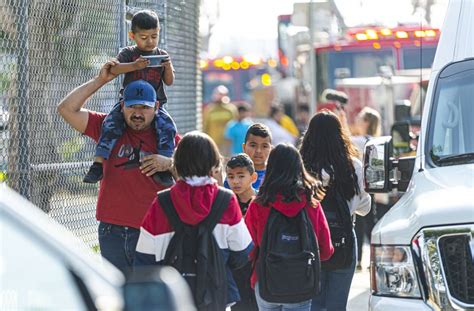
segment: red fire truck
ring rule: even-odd
[[[381,107],[380,103],[372,102],[380,99],[373,95],[374,83],[379,83],[389,87],[391,83],[396,82],[397,95],[392,98],[392,107],[395,100],[410,99],[411,91],[423,84],[427,69],[431,68],[440,34],[439,30],[431,27],[415,25],[411,26],[400,26],[392,28],[378,27],[348,28],[343,35],[336,38],[329,37],[314,44],[315,61],[316,67],[311,69],[309,53],[311,49],[308,44],[294,47],[285,46],[287,34],[279,31],[279,47],[280,67],[285,68],[284,63],[294,62],[293,68],[293,74],[301,79],[302,84],[311,85],[311,75],[316,75],[317,109],[335,109],[335,102],[326,101],[321,95],[325,89],[337,89],[349,92],[349,122],[365,106],[371,106],[378,109],[391,109],[391,107]],[[279,16],[279,30],[288,28],[289,20],[287,16]],[[419,82],[416,78],[416,71],[420,71]],[[410,72],[407,78],[396,78],[400,76],[407,76],[406,72]],[[292,53],[294,54],[289,61],[285,59]],[[399,97],[403,92],[406,97]],[[401,93],[400,88],[406,89]],[[371,93],[366,96],[360,94]]]

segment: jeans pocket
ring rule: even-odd
[[[107,236],[109,233],[110,235],[111,226],[110,224],[102,223],[100,223],[99,226],[98,230],[98,234],[99,238],[101,238]]]

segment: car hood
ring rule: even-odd
[[[421,172],[414,172],[409,189],[383,218],[377,223],[372,232],[371,244],[397,244],[408,245],[416,233],[422,228],[436,226],[470,223],[474,223],[474,164],[468,164],[427,169]]]

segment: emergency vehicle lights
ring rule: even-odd
[[[219,68],[223,66],[224,65],[224,61],[221,59],[216,59],[213,64],[214,64],[214,66]]]
[[[419,30],[418,30],[414,32],[415,37],[420,38],[425,37],[426,35],[425,31]]]
[[[200,60],[200,69],[204,69],[208,67],[208,62],[205,60]]]
[[[231,67],[232,69],[237,70],[240,68],[240,64],[239,63],[234,61],[233,63],[232,61]]]
[[[397,31],[395,34],[396,37],[400,39],[404,39],[408,38],[408,33],[405,31]]]
[[[277,61],[273,59],[269,59],[267,62],[269,66],[275,68],[277,65]]]
[[[386,36],[390,36],[392,35],[392,31],[390,29],[386,28],[380,30],[381,35]]]
[[[367,38],[370,40],[374,40],[378,39],[378,35],[376,31],[372,29],[367,29],[366,32]]]
[[[267,73],[263,74],[262,73],[261,80],[262,85],[267,86],[271,86],[272,82],[271,80],[271,76]]]
[[[436,31],[434,30],[425,30],[425,33],[426,37],[436,37]]]
[[[230,64],[234,61],[232,57],[230,56],[226,56],[222,58],[223,62],[226,64]]]
[[[355,36],[357,40],[362,41],[368,40],[368,38],[367,34],[363,33],[357,33]]]
[[[244,61],[240,62],[240,68],[243,69],[248,69],[250,66],[248,62]]]
[[[436,37],[438,33],[436,29],[418,30],[397,30],[397,31],[387,28],[383,28],[381,29],[366,29],[356,33],[350,34],[358,41],[362,41],[384,39],[390,39],[394,38],[398,39],[419,38],[432,37]]]

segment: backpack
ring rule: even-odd
[[[263,234],[256,265],[260,297],[269,302],[278,303],[297,303],[311,299],[319,293],[320,285],[320,267],[319,248],[312,224],[304,207],[295,217],[288,217],[271,207],[271,209]]]
[[[334,249],[334,253],[330,259],[321,263],[321,268],[325,270],[334,270],[348,268],[352,264],[354,247],[353,224],[347,202],[342,195],[337,192],[333,187],[328,188],[324,199],[320,202],[326,217],[329,227],[331,235],[331,239]]]
[[[227,208],[232,195],[230,191],[220,187],[218,194],[212,205],[211,210],[208,217],[195,226],[183,223],[179,217],[172,203],[169,189],[158,193],[158,199],[162,208],[175,232],[166,251],[164,262],[165,265],[170,265],[180,272],[189,285],[194,297],[194,301],[198,310],[204,310],[209,311],[213,310],[220,311],[225,310],[227,302],[227,279],[226,264],[213,234],[213,230]]]

